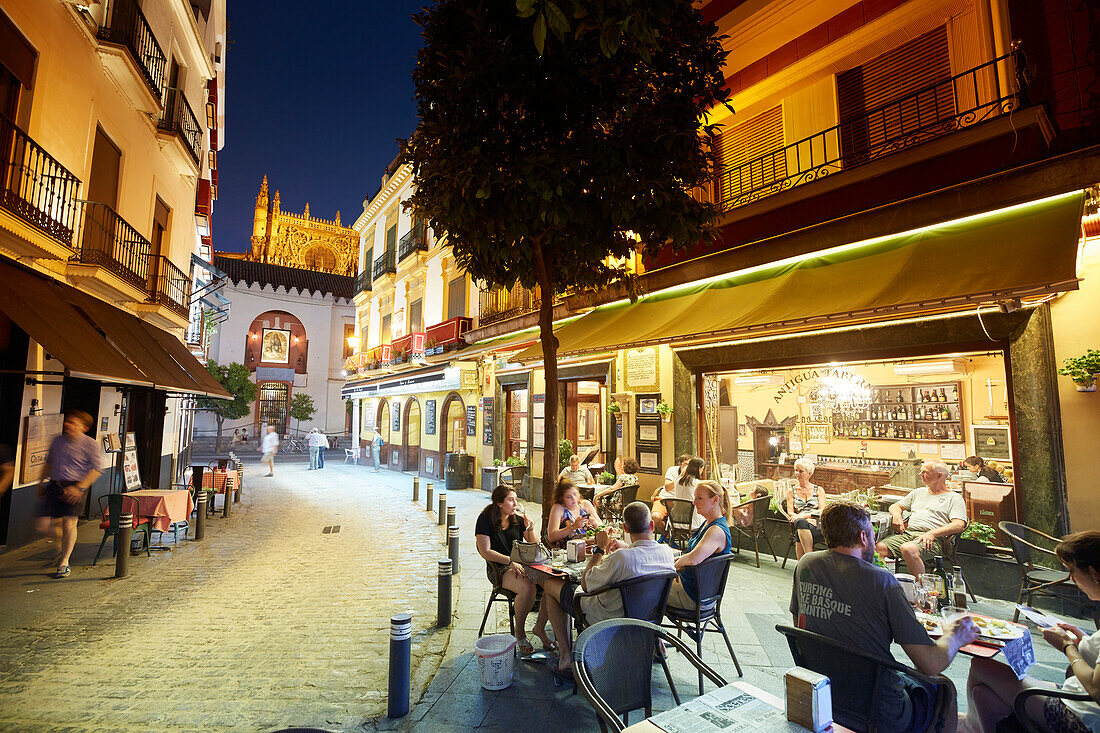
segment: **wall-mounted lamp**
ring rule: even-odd
[[[249,335],[251,340],[256,340],[258,337],[259,336],[255,333],[251,333],[251,331]]]
[[[118,416],[120,414],[120,410],[121,408],[120,404],[115,404],[113,409],[114,411],[113,412],[114,416]]]
[[[255,353],[253,352],[249,352],[249,364],[253,364],[255,361]]]
[[[296,344],[298,344],[300,340],[300,338],[296,336],[293,338],[293,342]]]
[[[359,339],[355,336],[349,336],[346,340],[349,349],[354,350],[359,343]]]
[[[38,404],[39,406],[39,400],[33,397],[30,403],[29,415],[34,416],[39,409]]]

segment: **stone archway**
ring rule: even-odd
[[[380,467],[388,465],[389,461],[391,437],[390,424],[390,406],[387,398],[380,398],[377,403],[375,425],[384,442],[380,457]]]
[[[420,463],[421,417],[421,412],[418,400],[414,397],[410,397],[406,402],[404,409],[404,417],[402,429],[402,442],[404,446],[404,458],[401,470],[406,471],[415,471],[419,473]]]
[[[451,392],[446,397],[443,403],[439,428],[440,434],[440,460],[445,463],[447,453],[454,452],[466,446],[465,424],[465,406],[462,397],[456,392]]]

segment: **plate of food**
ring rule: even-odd
[[[1024,632],[1023,628],[1000,619],[981,616],[972,616],[973,621],[977,626],[982,637],[999,640],[1009,640],[1022,637]]]
[[[941,624],[941,618],[937,616],[918,611],[916,614],[917,619],[924,627],[930,636],[942,636],[943,632]]]

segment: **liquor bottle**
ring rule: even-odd
[[[943,408],[941,418],[946,421],[950,421],[952,418],[952,414],[950,408],[945,405]]]
[[[944,403],[947,401],[946,393],[943,387],[939,388],[938,396],[939,402]]]
[[[951,585],[948,578],[948,574],[944,565],[942,556],[938,555],[933,558],[934,573],[939,576],[941,585],[938,582],[940,593],[940,598],[946,602],[947,598],[947,592]]]
[[[953,580],[951,588],[951,600],[954,607],[959,610],[965,610],[967,607],[967,592],[961,566],[954,566]]]
[[[897,402],[901,404],[904,400],[903,399],[901,390],[897,390]]]
[[[901,419],[903,420],[907,420],[908,418],[908,408],[907,408],[903,405],[901,409]]]
[[[951,391],[951,402],[958,402],[958,391],[956,386],[952,386]]]
[[[891,423],[888,428],[887,437],[892,439],[896,437],[895,426]]]

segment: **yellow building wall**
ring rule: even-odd
[[[1067,481],[1070,528],[1074,531],[1097,528],[1100,521],[1100,483],[1097,478],[1098,442],[1100,438],[1100,392],[1086,393],[1077,391],[1074,384],[1068,377],[1058,376],[1057,380]],[[1089,348],[1100,349],[1100,238],[1088,241],[1081,255],[1079,271],[1080,283],[1079,290],[1065,294],[1051,303],[1051,310],[1055,355],[1059,366],[1064,358],[1082,355]]]

